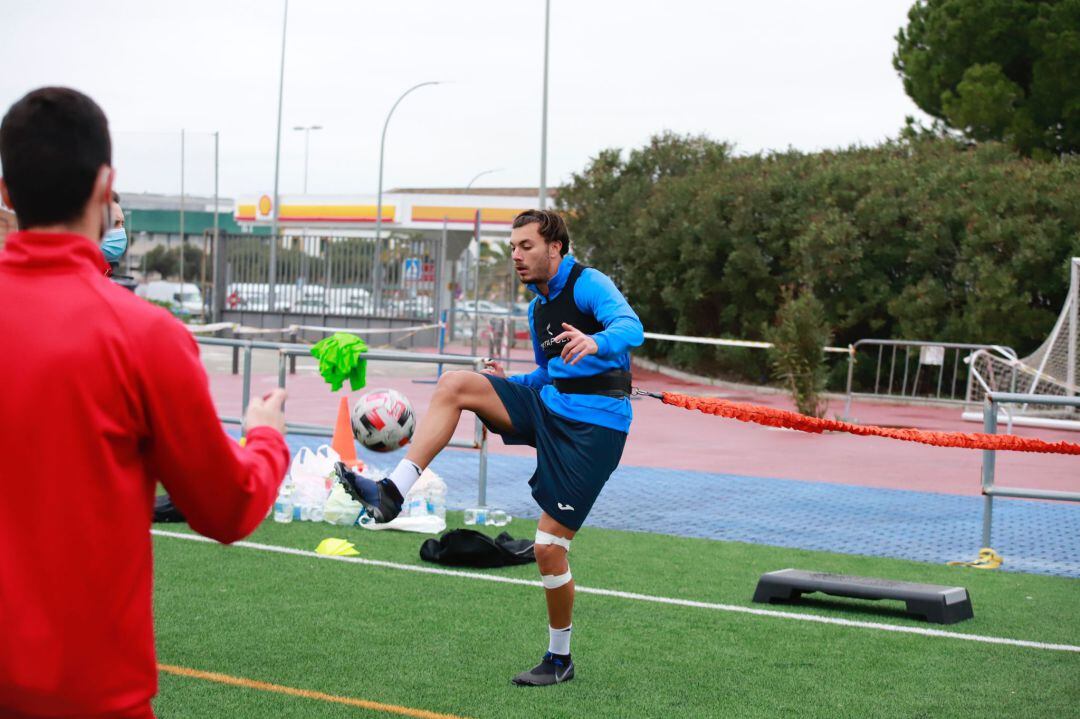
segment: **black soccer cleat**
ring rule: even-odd
[[[337,462],[334,466],[335,477],[349,495],[363,506],[376,523],[386,523],[397,517],[401,510],[403,500],[397,487],[387,478],[376,482],[354,472],[341,462]]]
[[[544,686],[567,682],[574,678],[574,665],[568,654],[564,657],[547,652],[540,663],[535,667],[514,677],[511,683],[521,686]]]

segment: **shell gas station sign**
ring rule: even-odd
[[[268,221],[273,219],[272,214],[273,204],[270,196],[263,194],[265,195],[260,196],[256,205],[256,220]]]
[[[505,196],[416,193],[388,193],[383,195],[382,220],[385,227],[397,229],[432,230],[441,228],[445,224],[456,230],[473,227],[479,210],[483,226],[493,229],[508,229],[516,215],[529,207],[518,194]],[[377,199],[373,197],[309,196],[281,196],[279,200],[278,221],[281,226],[311,227],[360,228],[367,229],[375,224],[378,213]],[[233,218],[240,224],[268,225],[274,218],[272,197],[266,193],[256,197],[242,198],[237,203]]]

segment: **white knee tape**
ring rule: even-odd
[[[557,536],[537,529],[535,537],[534,544],[558,545],[562,547],[568,552],[571,544],[571,540],[566,538]]]
[[[543,586],[547,589],[556,589],[563,586],[572,580],[572,576],[569,567],[566,573],[559,575],[542,575],[541,578]]]

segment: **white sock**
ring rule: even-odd
[[[389,478],[397,488],[403,498],[419,478],[423,471],[415,464],[407,459],[402,459],[390,475]]]
[[[549,650],[552,654],[565,655],[570,655],[570,643],[572,628],[572,624],[564,629],[556,629],[549,626]]]

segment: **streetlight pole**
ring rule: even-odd
[[[545,210],[547,196],[546,182],[547,138],[548,90],[549,27],[550,23],[550,0],[545,0],[544,60],[543,70],[542,115],[541,158],[539,197],[539,210]]]
[[[304,180],[303,191],[306,196],[308,190],[308,174],[309,152],[309,142],[310,132],[323,129],[321,125],[312,125],[308,126],[294,126],[293,131],[303,131],[305,134],[304,172]]]
[[[225,285],[224,280],[224,257],[221,246],[219,220],[219,131],[214,131],[214,198],[212,255],[213,259],[212,272],[212,293],[213,303],[211,315],[211,322],[221,322],[221,316],[224,306]]]
[[[272,211],[268,284],[268,311],[273,312],[276,306],[275,300],[276,280],[276,254],[278,238],[279,203],[279,180],[282,119],[283,87],[287,30],[288,0],[284,0],[281,59],[279,78],[279,89],[277,123],[274,180]]]
[[[382,222],[382,196],[385,141],[388,124],[397,106],[408,94],[421,87],[442,84],[437,81],[427,81],[415,85],[404,92],[396,101],[391,108],[385,120],[380,143],[376,225],[375,246],[375,255],[373,263],[374,278],[373,287],[373,295],[374,309],[377,314],[382,302],[382,268],[381,264],[382,248],[381,230]]]
[[[503,170],[505,168],[496,168],[494,169],[489,169],[481,172],[472,178],[466,186],[466,190],[470,189],[472,185],[476,180],[485,175],[495,173]]]
[[[185,140],[185,130],[181,128],[180,137],[180,193],[179,226],[180,241],[179,256],[180,284],[180,294],[184,295],[184,253],[186,240],[185,229]]]

